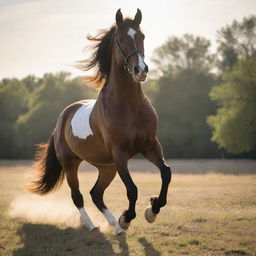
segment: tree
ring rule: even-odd
[[[15,143],[16,145],[15,136],[15,125],[16,121],[19,116],[27,111],[28,107],[28,100],[29,94],[28,90],[26,86],[23,82],[16,79],[4,79],[0,84],[0,143],[0,154],[1,158],[10,158],[14,157],[15,153]]]
[[[245,59],[255,55],[256,53],[256,16],[254,15],[248,17],[244,17],[241,23],[234,19],[233,23],[222,28],[217,32],[218,54],[218,66],[221,71],[229,71],[233,68],[237,61],[241,59]]]
[[[189,70],[184,70],[174,77],[169,76],[161,77],[159,81],[159,90],[155,99],[155,103],[159,119],[159,137],[164,149],[165,153],[168,157],[181,158],[200,158],[219,157],[219,152],[215,144],[210,141],[211,132],[206,123],[206,118],[210,113],[214,113],[215,109],[215,104],[212,103],[208,97],[209,92],[211,88],[215,83],[213,77],[203,73],[199,73]]]
[[[224,83],[218,86],[214,86],[210,94],[211,99],[218,102],[219,108],[216,115],[212,115],[208,117],[208,123],[213,129],[212,141],[216,142],[221,147],[232,153],[237,154],[244,152],[248,152],[256,148],[256,55],[247,59],[241,60],[237,63],[232,71],[223,74]]]
[[[27,87],[30,93],[31,92],[32,92],[39,87],[40,87],[41,83],[42,83],[42,79],[36,77],[36,76],[33,75],[30,75],[26,76],[26,77],[22,79],[22,81]]]
[[[202,37],[187,34],[180,38],[176,37],[170,37],[167,42],[157,49],[154,53],[153,61],[160,72],[158,74],[158,80],[153,81],[152,85],[157,84],[158,88],[155,92],[153,100],[157,110],[159,118],[159,137],[166,155],[170,157],[184,158],[191,157],[200,157],[204,158],[209,157],[219,157],[219,152],[215,144],[210,141],[211,132],[206,122],[206,117],[210,114],[214,113],[216,106],[208,97],[211,88],[216,82],[214,76],[210,74],[214,63],[214,55],[209,52],[210,41]]]
[[[190,34],[186,34],[180,38],[173,36],[168,39],[163,45],[155,50],[152,60],[155,64],[158,75],[165,75],[178,73],[181,70],[193,70],[197,72],[208,72],[213,67],[214,59],[214,55],[209,53],[210,41],[202,37],[196,36]]]
[[[42,79],[40,87],[34,90],[29,99],[29,111],[19,117],[16,124],[18,148],[19,152],[18,153],[20,157],[33,157],[34,145],[40,143],[48,141],[49,136],[56,124],[57,119],[62,110],[68,105],[76,101],[96,96],[91,89],[87,88],[84,84],[81,78],[70,79],[70,74],[68,73],[62,72],[55,75],[51,74],[46,74]]]

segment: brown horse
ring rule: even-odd
[[[145,217],[148,222],[153,222],[160,210],[166,203],[168,188],[171,178],[171,169],[166,165],[163,155],[161,146],[157,138],[157,115],[151,104],[142,91],[141,82],[145,81],[148,68],[144,61],[144,35],[139,27],[142,17],[141,11],[138,9],[134,19],[124,19],[119,8],[116,14],[116,23],[108,30],[103,31],[95,37],[87,37],[91,40],[95,41],[94,52],[91,59],[79,63],[86,71],[94,66],[98,68],[95,76],[86,79],[92,84],[103,85],[97,100],[86,100],[77,102],[67,107],[58,118],[56,126],[48,143],[42,146],[38,153],[38,167],[39,175],[29,188],[33,193],[46,194],[59,186],[66,175],[68,184],[71,189],[71,195],[74,203],[80,212],[83,223],[90,230],[96,229],[95,227],[84,209],[83,197],[79,190],[79,183],[77,175],[79,164],[84,160],[97,167],[99,172],[97,181],[90,192],[93,202],[106,218],[110,225],[114,226],[116,235],[128,229],[130,223],[136,216],[135,208],[137,197],[137,188],[130,175],[127,165],[128,160],[137,154],[142,153],[146,158],[160,169],[162,184],[159,196],[151,198],[151,205],[145,210]],[[103,198],[104,191],[110,184],[116,175],[117,171],[126,188],[129,205],[127,209],[118,220],[108,209],[104,203]]]

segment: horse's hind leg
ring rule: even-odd
[[[78,209],[81,215],[81,219],[86,228],[90,231],[94,230],[96,228],[92,222],[90,218],[84,209],[84,203],[82,194],[80,192],[79,187],[79,183],[77,174],[79,165],[82,161],[79,159],[69,159],[69,160],[64,162],[67,162],[63,164],[68,184],[71,190],[71,196],[73,201],[75,205]]]
[[[99,172],[97,181],[90,192],[93,201],[97,207],[102,213],[105,217],[110,225],[112,225],[115,229],[115,231],[116,235],[117,235],[123,232],[123,230],[120,226],[117,219],[106,206],[104,203],[103,197],[105,189],[107,188],[114,178],[116,174],[116,171],[114,167],[98,167]]]

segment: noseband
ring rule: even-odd
[[[142,54],[142,52],[136,47],[134,51],[127,55],[126,55],[121,46],[119,38],[117,32],[115,32],[114,39],[117,46],[121,54],[124,59],[124,69],[131,74],[132,74],[132,72],[131,67],[130,67],[128,62],[129,58],[133,56],[134,54],[138,53]]]

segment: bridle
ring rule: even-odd
[[[120,42],[117,32],[117,30],[114,35],[114,40],[121,54],[124,59],[124,69],[131,74],[133,73],[133,72],[130,66],[129,65],[128,61],[130,57],[132,57],[134,54],[139,53],[143,56],[143,53],[135,46],[136,47],[134,51],[127,55],[126,55],[121,46]]]

